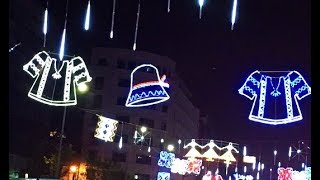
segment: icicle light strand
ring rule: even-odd
[[[139,21],[140,9],[140,0],[139,0],[138,7],[137,16],[136,23],[135,34],[134,41],[133,50],[135,51],[136,50],[136,46],[137,34]]]
[[[65,45],[66,29],[67,22],[68,8],[68,0],[67,0],[66,5],[66,11],[65,20],[63,33],[61,41],[59,56],[59,59],[62,60],[64,56]]]
[[[111,26],[110,37],[112,40],[113,36],[114,22],[115,10],[116,4],[116,0],[113,0],[113,6],[112,19]]]
[[[89,30],[90,18],[90,0],[88,2],[88,4],[86,13],[85,26],[84,27],[87,32]]]

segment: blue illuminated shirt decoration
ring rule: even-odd
[[[169,83],[165,82],[166,78],[166,75],[164,75],[160,78],[158,70],[156,67],[150,64],[144,64],[137,67],[132,71],[131,76],[131,80],[130,91],[125,105],[128,107],[138,107],[147,106],[163,102],[169,99],[170,97],[165,89],[165,88],[169,88]],[[149,76],[147,74],[143,76],[138,76],[141,74],[136,73],[136,79],[134,79],[134,75],[137,70],[141,70],[140,71],[145,73],[149,73]],[[152,79],[145,80],[149,77],[152,78]],[[134,80],[136,81],[138,82],[134,82]]]
[[[299,105],[297,101],[311,94],[311,88],[306,82],[304,78],[296,71],[291,71],[281,76],[272,76],[274,72],[269,73],[261,71],[254,71],[247,79],[240,89],[238,90],[241,95],[243,95],[251,100],[254,100],[249,117],[250,120],[262,123],[274,125],[292,123],[303,119]]]
[[[160,159],[158,161],[158,165],[161,167],[171,168],[172,165],[175,158],[175,154],[166,152],[167,151],[161,151],[160,154]]]
[[[158,172],[157,179],[158,180],[170,180],[170,173],[166,172]]]

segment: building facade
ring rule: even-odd
[[[108,48],[93,48],[91,62],[87,63],[90,74],[93,78],[90,85],[90,91],[83,103],[88,112],[84,114],[82,153],[83,157],[87,159],[99,161],[115,161],[119,163],[124,172],[134,179],[156,179],[159,170],[158,161],[160,151],[166,149],[167,145],[171,144],[175,147],[174,152],[180,159],[184,153],[183,149],[184,139],[198,138],[199,116],[199,111],[190,101],[191,94],[182,81],[175,73],[175,62],[166,57],[146,52]],[[128,94],[130,90],[130,76],[133,69],[142,64],[151,64],[157,67],[160,76],[165,75],[170,86],[168,92],[170,99],[161,103],[145,107],[126,107],[125,105]],[[96,127],[97,127],[98,118],[96,114],[106,117],[118,120],[119,122],[116,134],[114,138],[114,142],[105,142],[94,137]],[[135,131],[140,132],[140,126],[144,126],[148,129],[144,134],[144,142],[134,143],[134,135]],[[139,72],[139,76],[148,77],[154,77],[153,81],[158,79],[154,73],[143,72]],[[196,177],[188,176],[183,177],[176,174],[170,174],[175,179],[192,179]],[[119,147],[119,140],[122,135],[123,141],[123,145],[121,149]],[[181,144],[177,143],[181,138]],[[150,153],[148,151],[150,145]]]

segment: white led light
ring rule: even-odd
[[[233,3],[232,14],[232,18],[231,22],[232,22],[231,30],[233,30],[236,18],[237,10],[237,0],[234,0]]]
[[[90,16],[90,0],[88,2],[87,11],[86,12],[85,25],[84,26],[85,30],[89,30]]]
[[[48,15],[48,11],[46,7],[44,18],[43,31],[43,32],[46,36],[47,32],[47,27]]]
[[[119,141],[119,149],[123,148],[122,147],[122,136]]]

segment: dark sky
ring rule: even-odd
[[[193,95],[192,100],[195,106],[199,108],[202,114],[208,115],[209,138],[255,145],[261,147],[266,145],[272,148],[284,142],[294,141],[311,138],[311,109],[311,95],[299,102],[304,119],[299,122],[281,126],[270,126],[249,121],[248,116],[253,102],[238,94],[238,90],[249,74],[256,70],[295,70],[301,73],[311,87],[310,26],[311,22],[311,6],[309,0],[271,0],[267,1],[247,0],[238,0],[238,13],[234,31],[230,31],[231,11],[233,1],[217,0],[205,1],[202,13],[202,19],[199,21],[199,8],[196,0],[171,0],[171,12],[167,14],[167,0],[141,0],[141,9],[137,42],[137,50],[146,51],[170,57],[176,62],[176,69],[179,75],[183,79]],[[88,57],[92,47],[99,46],[132,49],[138,0],[117,0],[114,30],[114,39],[108,39],[111,24],[112,0],[106,1],[91,1],[91,28],[89,32],[83,31],[83,25],[87,1],[69,0],[67,32],[67,54],[73,54]],[[49,1],[49,18],[54,16],[54,20],[49,21],[48,38],[48,49],[58,52],[63,27],[65,11],[65,1]],[[41,35],[41,25],[31,23],[30,28],[37,32]],[[42,0],[42,10],[37,13],[41,19],[45,5]],[[34,42],[39,44],[39,50],[43,41],[39,39]],[[39,51],[35,48],[31,55]],[[27,62],[29,58],[22,59]],[[29,79],[29,85],[33,81]],[[27,40],[26,44],[32,42]],[[21,49],[27,46],[20,46]]]

